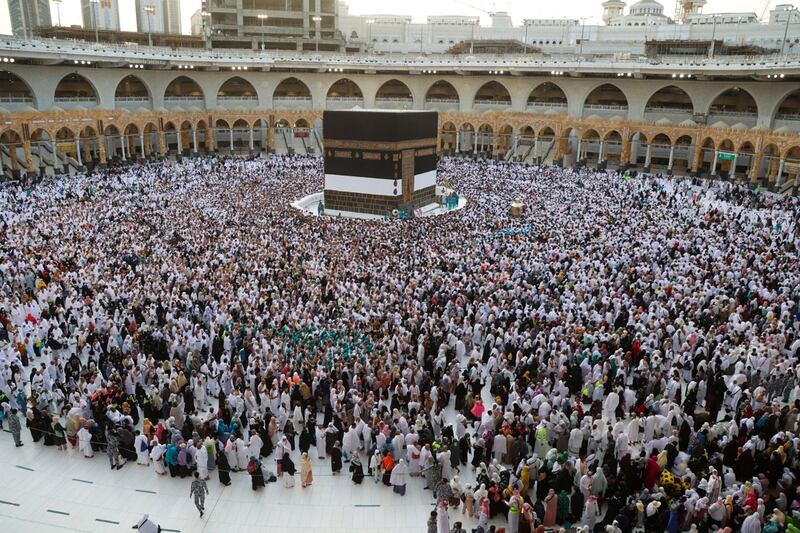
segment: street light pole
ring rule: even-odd
[[[265,48],[265,43],[264,22],[267,18],[268,20],[268,15],[263,13],[257,15],[258,18],[261,22],[261,46],[262,52]]]
[[[320,27],[320,24],[322,20],[322,16],[316,15],[311,18],[315,23],[315,52],[319,54]]]
[[[93,17],[95,33],[96,45],[99,44],[98,16],[100,14],[95,10],[99,10],[99,0],[90,0],[91,8]]]
[[[479,19],[474,18],[472,19],[471,32],[470,52],[470,56],[474,54],[474,50],[475,30],[475,26]]]
[[[583,55],[582,54],[583,45],[584,37],[585,25],[586,17],[582,17],[581,20],[581,35],[579,47],[579,56]]]
[[[371,45],[372,26],[376,20],[372,19],[367,19],[365,22],[367,26],[368,33],[367,42],[367,50],[365,51],[369,52]]]

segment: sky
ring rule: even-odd
[[[601,0],[560,0],[556,2],[544,0],[437,0],[406,0],[399,2],[392,0],[347,0],[351,14],[395,14],[412,16],[415,22],[421,22],[429,15],[460,15],[481,16],[483,24],[489,24],[489,11],[508,11],[517,23],[526,18],[574,18],[587,17],[587,23],[600,22],[602,14]],[[709,0],[703,12],[754,12],[759,16],[781,2],[790,4],[791,0]],[[63,0],[60,7],[62,25],[81,24],[80,0]],[[134,0],[119,0],[122,29],[135,31],[136,22]],[[190,17],[200,6],[201,0],[181,0],[183,33],[190,33]],[[0,0],[0,34],[11,34],[8,11],[8,0]],[[675,0],[660,0],[665,7],[665,14],[670,15],[674,12]],[[51,0],[53,23],[58,24],[57,8]],[[632,4],[635,0],[629,0],[628,5]]]

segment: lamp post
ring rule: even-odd
[[[475,18],[472,19],[471,30],[470,52],[470,56],[474,54],[474,49],[475,31],[475,27],[479,19]]]
[[[319,51],[320,29],[320,24],[322,20],[322,17],[318,15],[311,17],[315,24],[315,52],[318,53]]]
[[[152,46],[152,38],[151,31],[152,33],[151,22],[151,16],[154,16],[156,9],[154,5],[146,5],[143,9],[146,15],[148,26],[148,43],[151,48]]]
[[[98,14],[99,8],[99,0],[90,0],[91,8],[93,19],[95,34],[96,44],[99,44],[98,17],[99,13]]]
[[[582,54],[583,45],[585,28],[585,22],[587,19],[587,17],[581,17],[580,22],[581,20],[581,35],[579,47],[579,56],[583,55]]]
[[[260,21],[261,27],[261,47],[262,51],[265,50],[265,40],[264,25],[264,21],[268,19],[269,17],[267,14],[261,13],[257,15],[257,17]]]

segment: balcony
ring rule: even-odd
[[[428,98],[425,103],[425,110],[448,111],[459,111],[460,103],[458,99],[442,98]]]
[[[756,126],[758,118],[757,112],[741,112],[733,111],[713,110],[709,113],[707,122],[710,126],[721,121],[725,123],[729,126],[733,126],[737,124],[744,124],[748,129]]]
[[[258,96],[217,96],[217,105],[220,107],[229,109],[238,108],[252,109],[258,107]]]
[[[628,105],[616,105],[594,104],[585,104],[583,108],[583,116],[584,118],[596,115],[605,118],[620,117],[627,118],[628,109]]]
[[[671,107],[666,107],[652,106],[646,108],[644,112],[644,120],[651,122],[655,122],[662,119],[666,119],[674,123],[678,124],[688,119],[692,119],[693,115],[693,108]]]
[[[54,97],[54,104],[62,109],[87,108],[97,107],[97,101],[96,97]]]
[[[568,104],[565,102],[529,102],[527,105],[526,110],[532,113],[552,115],[555,114],[567,114]]]
[[[328,97],[326,100],[326,109],[336,110],[337,109],[351,109],[355,107],[364,107],[364,100],[360,97]]]
[[[188,110],[192,107],[205,108],[205,100],[203,96],[188,96],[165,96],[164,99],[165,106],[171,108],[179,107],[184,110]]]
[[[28,107],[34,107],[34,101],[32,97],[23,93],[0,93],[0,106],[10,111],[18,111]]]
[[[381,109],[389,109],[406,110],[413,109],[413,98],[393,97],[376,97],[375,102],[375,107]]]
[[[115,98],[115,108],[127,109],[132,111],[143,107],[151,110],[151,99],[146,96],[142,97],[134,96],[120,96]]]
[[[273,109],[312,109],[313,104],[311,97],[297,96],[277,96],[273,98]]]
[[[498,111],[503,111],[507,110],[511,108],[511,101],[501,100],[475,100],[473,106],[473,110],[477,112]]]

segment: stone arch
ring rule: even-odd
[[[239,76],[232,76],[224,81],[217,89],[216,97],[217,105],[234,104],[238,106],[247,105],[259,105],[258,94],[252,83],[245,79]]]
[[[20,170],[20,166],[27,166],[27,162],[24,160],[25,156],[23,148],[22,136],[15,130],[11,128],[6,128],[0,135],[0,145],[3,149],[0,153],[0,182],[7,170],[13,173]],[[5,150],[8,154],[8,165],[6,162],[6,157]]]
[[[800,89],[795,89],[790,91],[778,100],[772,118],[779,120],[787,120],[800,121]]]
[[[469,122],[464,122],[459,126],[458,135],[458,152],[471,152],[475,150],[476,146],[476,134],[475,127]]]
[[[56,86],[54,93],[54,102],[58,105],[63,107],[66,105],[96,105],[98,102],[98,97],[99,93],[93,83],[87,78],[77,73],[73,72],[63,76]]]
[[[693,156],[693,138],[689,135],[682,135],[675,140],[674,144],[673,169],[681,169],[685,172],[691,169],[691,165]]]
[[[758,106],[755,99],[750,92],[745,89],[738,87],[732,87],[721,91],[712,99],[708,111],[709,114],[725,115],[725,114],[746,115],[758,115]]]
[[[645,106],[645,112],[680,113],[693,113],[694,109],[694,104],[692,99],[686,91],[681,88],[674,85],[668,85],[657,90],[648,97]]]
[[[197,144],[196,148],[199,153],[201,147],[207,151],[213,151],[213,133],[209,135],[209,127],[205,120],[199,120],[196,124],[192,134],[196,137]]]
[[[672,140],[668,134],[660,132],[652,136],[649,147],[650,155],[650,167],[655,166],[667,168],[669,166],[670,158],[670,154],[672,150]]]
[[[199,83],[189,76],[181,75],[173,79],[167,86],[164,92],[164,101],[166,105],[181,106],[204,105],[205,99],[205,94]]]
[[[476,152],[491,156],[493,153],[495,134],[493,126],[488,123],[483,123],[478,128],[476,135]]]
[[[627,95],[617,86],[611,83],[604,83],[597,86],[589,92],[584,100],[584,109],[593,109],[600,110],[609,109],[612,111],[620,111],[628,108],[629,102]]]
[[[566,109],[568,106],[568,99],[566,93],[558,84],[549,81],[541,83],[532,89],[528,96],[527,103],[527,107],[532,108],[552,109],[561,108]]]
[[[622,134],[618,131],[613,129],[606,132],[603,136],[603,146],[601,162],[605,161],[607,165],[618,167],[622,166]]]
[[[499,154],[504,154],[511,149],[514,143],[514,128],[509,124],[505,124],[499,128],[496,142]]]
[[[476,92],[473,98],[473,105],[490,106],[497,108],[506,108],[511,107],[512,101],[510,93],[505,85],[495,80],[491,80],[483,84]]]
[[[711,171],[712,165],[716,156],[716,150],[717,146],[713,138],[707,135],[696,148],[698,152],[695,156],[698,160],[699,165],[698,170],[699,173],[710,173]]]
[[[413,94],[408,85],[397,79],[393,78],[383,83],[378,89],[375,94],[375,107],[387,109],[411,109],[413,106]]]
[[[28,105],[32,107],[37,107],[37,103],[34,91],[28,82],[18,75],[9,71],[0,71],[0,106],[6,107],[10,110]]]
[[[138,101],[149,101],[152,97],[150,89],[137,75],[130,74],[123,77],[117,84],[115,91],[115,102],[125,98],[135,98],[140,100]]]
[[[330,85],[327,90],[326,94],[326,98],[358,98],[363,100],[363,92],[358,84],[349,78],[341,78]]]
[[[454,110],[458,110],[460,105],[460,95],[454,85],[445,80],[438,80],[429,86],[425,95],[425,109]]]
[[[448,121],[442,124],[440,138],[440,149],[449,153],[455,149],[457,132],[455,124],[450,121]]]
[[[312,93],[307,84],[301,79],[292,76],[283,79],[275,88],[272,94],[273,107],[277,109],[294,109],[311,107],[313,100]]]

